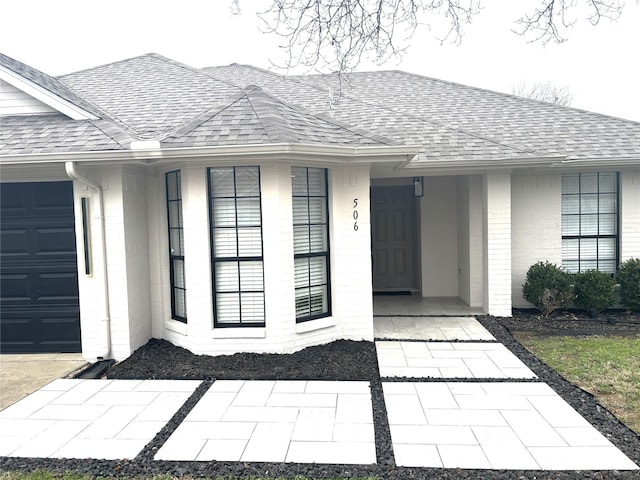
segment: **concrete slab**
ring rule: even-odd
[[[2,353],[0,357],[0,410],[5,408],[20,400],[56,379],[68,377],[79,371],[89,364],[78,354],[8,354]]]
[[[205,460],[259,462],[259,461],[369,464],[376,462],[375,438],[369,382],[307,381],[216,381],[154,457],[160,460]]]
[[[502,344],[485,342],[481,343],[462,342],[458,343],[442,342],[418,342],[414,341],[378,340],[376,346],[381,377],[452,378],[535,378],[536,376],[528,367]]]
[[[464,383],[438,383],[382,382],[396,463],[401,466],[496,469],[605,470],[638,470],[637,466],[546,385],[541,383],[472,383],[466,389]],[[569,418],[561,421],[555,409]]]
[[[439,317],[405,316],[397,315],[395,316],[374,317],[374,338],[379,339],[416,340],[461,340],[468,341],[487,340],[491,341],[495,339],[474,317]]]
[[[92,458],[113,459],[134,458],[185,402],[201,382],[197,381],[167,382],[165,389],[160,381],[94,380],[78,380],[58,379],[0,412],[0,456],[67,458]]]

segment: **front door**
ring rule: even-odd
[[[374,291],[399,291],[416,289],[415,246],[416,242],[415,219],[415,199],[412,186],[391,186],[387,187],[371,187],[371,214],[373,269],[373,285]]]

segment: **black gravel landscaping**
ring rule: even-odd
[[[204,381],[168,423],[135,459],[113,461],[93,460],[15,458],[0,457],[0,470],[28,470],[45,469],[54,473],[69,471],[99,477],[151,477],[161,475],[197,478],[335,478],[428,479],[639,479],[639,471],[555,471],[471,470],[395,467],[374,344],[370,342],[341,340],[326,345],[311,347],[289,355],[259,354],[239,354],[215,357],[196,355],[162,340],[152,340],[126,360],[112,367],[107,374],[110,379],[198,379]],[[153,456],[216,379],[277,380],[345,380],[368,381],[371,386],[377,456],[377,465],[339,465],[276,463],[213,462],[182,462],[154,461]],[[477,318],[493,335],[524,362],[539,378],[533,381],[544,381],[633,461],[640,466],[640,436],[629,429],[598,403],[593,396],[571,384],[530,353],[515,340],[510,331],[530,331],[546,335],[555,330],[569,334],[618,333],[623,335],[640,333],[640,318],[622,313],[603,315],[594,320],[570,313],[544,320],[531,312],[518,312],[512,319],[484,316]]]

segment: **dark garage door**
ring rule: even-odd
[[[72,186],[72,182],[41,182],[37,183],[0,183],[0,351],[4,353],[81,352],[77,269]]]

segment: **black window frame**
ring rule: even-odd
[[[614,274],[618,270],[620,258],[619,250],[620,230],[620,179],[619,172],[607,171],[609,172],[588,172],[568,173],[562,174],[562,181],[568,176],[578,177],[578,192],[566,193],[564,189],[564,182],[561,188],[562,202],[562,240],[563,244],[562,265],[569,273],[583,272],[594,268],[590,266],[582,267],[583,263],[595,261],[596,269],[601,270],[601,262],[603,272]],[[569,234],[565,234],[565,217],[577,217],[579,231],[582,227],[582,218],[588,215],[596,216],[598,233],[592,234]],[[614,244],[614,258],[601,258],[598,244],[600,239],[613,240]],[[598,209],[596,213],[582,213],[582,203],[586,195],[597,195]],[[582,240],[596,240],[595,258],[583,258],[581,253]],[[613,214],[609,212],[600,212],[600,201],[601,195],[613,195],[615,202],[615,210]],[[601,215],[616,215],[613,224],[615,233],[600,233],[600,226],[602,222]],[[597,192],[582,192],[582,180],[584,175],[596,175]],[[564,251],[565,240],[574,240],[578,242],[578,253],[577,258],[566,258]],[[601,191],[600,175],[615,175],[614,187],[615,192]],[[578,213],[564,213],[564,200],[570,197],[578,197]],[[613,262],[613,271],[604,268],[604,262]],[[577,269],[567,266],[568,262],[577,262]]]
[[[264,263],[262,205],[261,178],[261,170],[259,166],[224,166],[222,167],[208,167],[207,172],[208,196],[209,209],[211,265],[212,287],[212,296],[214,319],[214,328],[253,328],[266,326],[266,315],[264,281]],[[215,243],[215,229],[234,229],[236,238],[236,248],[239,248],[239,230],[243,228],[253,228],[260,227],[260,246],[261,256],[216,256]],[[238,291],[232,291],[218,292],[216,288],[216,266],[222,263],[238,263]],[[260,213],[260,225],[238,226],[238,198],[258,198]],[[243,262],[262,262],[262,290],[242,290],[240,267]],[[239,302],[239,322],[223,322],[219,320],[218,305],[218,297],[219,293],[238,294]],[[263,322],[252,321],[243,323],[242,306],[242,293],[249,294],[262,293],[262,310]],[[258,192],[256,196],[238,196],[237,187],[237,170],[248,168],[256,169],[258,177]],[[234,196],[216,196],[212,184],[212,172],[218,169],[232,169],[233,173]],[[216,200],[234,198],[235,210],[235,226],[216,226],[214,217]]]
[[[167,206],[167,223],[170,276],[171,318],[182,323],[187,323],[186,276],[184,249],[184,230],[182,208],[182,197],[181,174],[180,170],[175,170],[165,173],[165,190]],[[184,315],[177,313],[177,296],[180,291],[184,307]],[[175,264],[179,262],[182,264],[182,288],[176,282],[179,272]],[[172,214],[172,204],[176,204],[177,225],[173,225]],[[179,254],[175,254],[175,242],[176,238],[178,242]],[[175,182],[172,190],[170,187],[170,181]],[[175,198],[173,198],[172,192],[175,191]]]
[[[302,323],[313,320],[332,316],[331,281],[330,256],[330,216],[328,199],[329,195],[328,169],[324,168],[310,167],[301,167],[295,166],[291,168],[292,184],[292,205],[295,198],[307,198],[307,217],[311,217],[310,199],[315,198],[320,198],[324,199],[324,206],[326,214],[324,222],[320,223],[308,221],[310,223],[296,223],[293,218],[294,246],[295,244],[295,235],[296,227],[302,227],[306,226],[309,228],[308,237],[311,246],[311,228],[315,226],[321,226],[325,227],[326,237],[326,250],[320,251],[310,251],[306,253],[296,253],[294,248],[294,265],[296,260],[318,258],[324,258],[324,266],[326,273],[326,283],[316,284],[311,284],[311,270],[309,267],[308,281],[307,285],[303,287],[298,287],[294,285],[296,306],[296,323]],[[326,287],[326,310],[320,313],[311,313],[312,297],[312,289],[319,286]],[[309,185],[309,170],[318,170],[323,172],[324,178],[324,195],[311,195]],[[293,187],[293,183],[296,169],[300,170],[304,170],[307,182],[306,189],[306,195],[295,194]],[[298,316],[297,310],[298,292],[306,288],[309,292],[308,297],[310,315]]]

